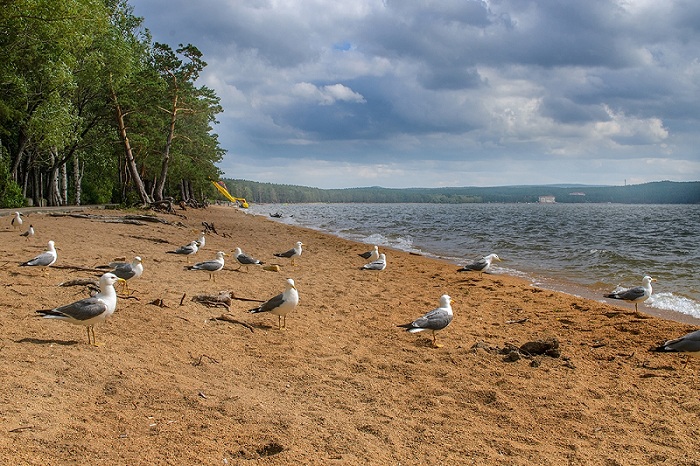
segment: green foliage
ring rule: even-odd
[[[216,164],[224,155],[213,129],[217,114],[223,111],[214,92],[206,87],[197,87],[193,84],[206,64],[194,44],[180,45],[174,52],[169,45],[154,43],[127,0],[32,0],[4,2],[0,12],[0,117],[0,154],[5,154],[4,169],[10,176],[0,177],[3,203],[17,194],[17,185],[26,186],[28,197],[49,199],[49,203],[66,203],[80,191],[83,203],[132,202],[134,181],[137,177],[150,187],[157,182],[162,185],[164,196],[179,197],[181,180],[192,186],[191,192],[204,194],[211,191],[208,180],[220,176]],[[117,103],[121,108],[133,152],[134,170],[126,170],[124,140],[118,130]],[[68,186],[60,186],[53,174],[64,166],[68,175]],[[178,107],[176,125],[172,110]]]
[[[16,208],[24,206],[24,198],[20,186],[12,179],[8,170],[6,161],[0,156],[0,208]]]

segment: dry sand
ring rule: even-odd
[[[10,227],[10,217],[2,217],[0,285],[0,456],[5,464],[202,464],[331,465],[335,464],[454,465],[700,465],[700,381],[695,360],[684,371],[681,355],[648,352],[657,344],[695,329],[690,325],[634,313],[633,304],[615,306],[533,287],[528,282],[503,275],[457,274],[455,265],[388,249],[388,269],[378,273],[359,270],[366,245],[248,215],[233,208],[215,206],[158,217],[183,225],[150,223],[142,226],[37,214],[28,218],[38,232],[29,242]],[[65,280],[96,277],[94,272],[55,267],[44,277],[40,270],[17,266],[43,250],[51,238],[60,249],[57,266],[94,267],[120,257],[143,256],[145,275],[131,283],[132,299],[121,296],[114,316],[95,330],[100,347],[88,346],[84,327],[35,317],[35,310],[71,302],[90,294],[86,287],[57,287]],[[203,220],[214,224],[219,235],[209,235],[196,260],[211,259],[219,249],[230,253],[237,246],[258,259],[283,266],[280,273],[253,268],[246,274],[229,261],[213,283],[205,272],[185,271],[186,258],[164,253],[197,238]],[[275,315],[246,313],[255,303],[233,300],[230,310],[206,307],[190,300],[193,295],[229,290],[238,298],[266,299],[282,291],[286,277],[295,279],[302,302],[287,319],[287,330],[278,331]],[[428,333],[410,334],[397,327],[436,307],[443,293],[453,296],[454,322],[437,336],[444,348],[432,349]],[[560,343],[560,357],[543,355],[512,360],[502,349],[553,337]],[[272,254],[289,249],[298,239],[307,245],[295,267]],[[127,215],[120,211],[95,211],[96,215]],[[214,320],[225,314],[233,321]]]

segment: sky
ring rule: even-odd
[[[493,186],[574,183],[602,185],[636,184],[654,181],[700,181],[700,3],[695,0],[351,0],[129,0],[155,40],[176,48],[180,43],[196,45],[207,64],[197,83],[215,89],[224,109],[214,130],[227,153],[219,166],[227,178],[327,188],[378,186],[393,188],[424,187]]]

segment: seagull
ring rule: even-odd
[[[203,248],[204,247],[206,243],[205,234],[206,233],[202,232],[200,237],[197,241],[197,245],[199,249]]]
[[[23,223],[23,221],[21,217],[24,215],[19,212],[15,212],[13,219],[12,218],[11,224],[15,229],[20,228]]]
[[[627,289],[619,287],[611,293],[604,295],[605,298],[619,299],[635,303],[635,312],[638,312],[638,303],[645,301],[652,295],[652,289],[651,282],[655,282],[655,279],[647,275],[642,278],[643,285]]]
[[[298,304],[299,300],[299,296],[293,279],[288,278],[286,287],[284,292],[270,299],[259,307],[248,310],[251,313],[257,313],[268,312],[278,316],[278,330],[286,329],[286,315],[292,311]],[[283,324],[282,322],[282,318],[284,318]]]
[[[142,275],[144,268],[143,270],[142,258],[136,255],[131,263],[125,262],[111,262],[108,267],[112,267],[111,273],[124,280],[124,288],[128,291],[127,281],[133,278],[138,278]]]
[[[242,252],[241,248],[237,247],[234,252],[235,257],[239,264],[239,269],[245,265],[246,267],[246,271],[248,271],[248,265],[261,265],[265,263],[248,255]]]
[[[173,251],[167,251],[167,253],[174,254],[186,255],[188,260],[190,255],[195,255],[199,248],[197,241],[193,241],[186,245],[182,246],[177,249]]]
[[[386,256],[384,253],[380,253],[378,259],[374,261],[368,263],[359,268],[362,270],[373,270],[380,271],[385,269],[387,264],[386,260]]]
[[[375,244],[373,250],[368,251],[364,253],[358,254],[361,257],[368,260],[373,261],[377,260],[379,257],[378,246],[376,245]]]
[[[477,271],[483,273],[488,271],[491,265],[492,261],[502,261],[497,254],[490,254],[469,264],[463,266],[462,268],[458,269],[458,272],[469,271]]]
[[[53,309],[41,310],[35,311],[45,318],[52,318],[64,320],[77,325],[83,325],[87,327],[88,343],[97,346],[94,331],[94,325],[105,321],[115,310],[117,302],[117,295],[113,285],[118,281],[124,281],[112,273],[106,273],[99,278],[100,291],[92,297],[86,298],[67,305],[61,306]]]
[[[438,348],[444,346],[436,343],[436,333],[449,325],[453,319],[453,312],[451,306],[451,297],[445,294],[440,297],[440,307],[437,308],[427,313],[423,316],[409,323],[397,326],[405,329],[410,333],[415,333],[431,329],[433,337],[433,347]]]
[[[285,252],[281,253],[274,253],[274,256],[279,257],[291,258],[291,264],[294,265],[294,258],[301,256],[303,243],[300,241],[298,241],[295,246],[295,247]]]
[[[209,272],[209,279],[215,281],[214,273],[223,269],[224,265],[224,256],[229,256],[225,252],[221,251],[216,253],[216,258],[212,260],[197,263],[191,266],[186,267],[186,269],[191,270],[203,270]]]
[[[32,225],[30,225],[28,229],[24,232],[20,234],[20,236],[25,237],[29,240],[29,238],[34,236],[35,232],[35,231]]]
[[[676,339],[667,341],[662,345],[655,348],[654,351],[661,352],[673,352],[686,353],[690,356],[700,356],[700,330],[695,331],[687,334]],[[689,358],[687,358],[683,369],[687,366]]]
[[[20,266],[37,266],[44,267],[44,272],[48,273],[48,268],[56,262],[57,258],[57,254],[54,241],[48,241],[48,250],[28,261],[21,263]]]

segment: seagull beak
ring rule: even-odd
[[[126,280],[122,278],[118,278],[117,282],[120,282],[126,284]]]

